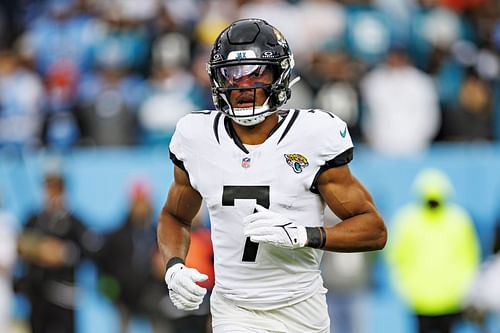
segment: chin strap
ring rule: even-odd
[[[274,112],[268,112],[254,116],[247,117],[241,118],[231,117],[232,120],[236,123],[243,126],[253,126],[258,124],[264,121],[266,117],[273,113]]]
[[[289,85],[289,89],[299,81],[300,81],[301,77],[299,76],[295,77],[292,81],[290,81]]]

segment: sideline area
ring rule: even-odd
[[[416,174],[424,167],[438,167],[448,174],[456,189],[455,200],[471,213],[481,242],[483,258],[490,253],[492,231],[496,220],[500,217],[500,145],[482,144],[443,144],[434,146],[425,154],[405,158],[382,156],[362,146],[355,150],[355,157],[350,165],[355,175],[362,180],[371,192],[388,226],[390,239],[391,218],[396,209],[412,199],[411,184]],[[91,227],[100,232],[106,232],[118,226],[126,210],[129,184],[136,177],[146,178],[150,182],[156,211],[158,212],[164,200],[172,178],[172,165],[169,160],[167,147],[152,148],[114,149],[78,149],[63,158],[64,172],[68,179],[69,204],[80,217]],[[20,157],[0,156],[0,189],[3,193],[5,208],[13,212],[22,223],[31,211],[41,205],[41,179],[48,153],[40,153]],[[364,305],[366,309],[367,333],[411,333],[413,324],[407,310],[392,290],[382,254],[375,266],[374,276],[376,288],[365,295]],[[111,304],[95,291],[95,270],[91,264],[85,264],[80,271],[79,278],[82,287],[81,306],[78,313],[78,333],[114,332],[118,329],[118,317]],[[139,319],[133,322],[132,333],[151,333],[149,323]],[[17,302],[16,319],[22,319],[27,310],[25,304]],[[472,325],[466,325],[456,333],[472,333],[479,332]],[[493,318],[491,325],[495,332],[500,331],[500,320]],[[23,333],[22,326],[17,330]]]

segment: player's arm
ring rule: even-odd
[[[199,193],[191,186],[187,172],[174,165],[174,179],[169,191],[167,199],[160,213],[157,230],[158,244],[161,253],[166,263],[165,281],[169,290],[169,296],[173,303],[178,309],[188,311],[197,309],[202,302],[207,290],[196,283],[205,280],[209,277],[183,264],[189,248],[191,224],[201,205],[202,199]]]
[[[319,177],[317,181],[317,187],[320,194],[330,208],[342,221],[336,225],[325,228],[326,236],[325,244],[323,248],[325,250],[341,252],[356,252],[382,249],[385,245],[387,238],[387,231],[383,220],[376,208],[372,198],[368,191],[352,173],[347,165],[331,168],[323,172]]]
[[[244,220],[245,225],[244,234],[254,242],[265,243],[280,247],[294,249],[306,246],[330,251],[345,252],[358,252],[382,249],[386,242],[386,230],[383,220],[374,205],[372,198],[365,188],[351,173],[347,165],[328,169],[320,174],[316,183],[317,189],[330,208],[343,221],[334,226],[326,228],[322,227],[304,226],[295,222],[284,216],[259,205],[255,205],[257,212],[247,216]]]
[[[202,200],[201,196],[191,185],[187,173],[177,166],[174,166],[174,178],[168,194],[167,199],[160,213],[157,230],[157,234],[159,249],[166,264],[174,257],[182,259],[186,257],[189,246],[191,225],[192,220],[196,215],[200,208]]]

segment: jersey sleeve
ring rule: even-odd
[[[190,179],[192,187],[196,189],[195,179],[198,179],[197,172],[198,159],[200,158],[200,151],[206,150],[206,140],[202,140],[207,137],[211,128],[209,125],[212,118],[211,113],[201,112],[192,112],[184,116],[177,122],[176,127],[169,146],[169,150],[170,158],[174,164],[186,172]]]
[[[314,178],[311,188],[312,192],[317,193],[316,182],[321,173],[331,168],[341,166],[349,163],[353,158],[353,143],[349,133],[348,126],[342,119],[331,113],[317,109],[315,117],[313,128],[315,132],[313,136],[317,138],[312,141],[317,143],[316,149],[318,161],[320,167]]]
[[[179,120],[177,124],[173,135],[169,145],[169,152],[170,158],[174,164],[183,170],[187,173],[187,170],[184,164],[187,156],[188,146],[188,141],[184,133],[185,129],[186,121],[185,117]]]
[[[317,134],[317,153],[322,165],[330,167],[340,166],[349,163],[352,159],[352,152],[353,144],[347,125],[343,120],[329,112],[318,110],[314,126],[311,126]]]

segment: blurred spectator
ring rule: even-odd
[[[289,44],[294,54],[296,65],[299,69],[305,65],[308,59],[309,50],[311,43],[307,40],[319,40],[316,38],[309,38],[316,33],[308,31],[308,25],[298,24],[296,22],[306,22],[300,9],[296,6],[285,0],[255,0],[253,1],[242,1],[238,14],[238,18],[251,18],[253,17],[263,19],[274,24],[276,28],[286,36]],[[309,32],[311,35],[306,34]]]
[[[119,7],[110,6],[109,11],[104,11],[103,16],[104,20],[101,25],[101,31],[95,41],[94,55],[96,64],[107,68],[114,67],[118,67],[139,73],[147,73],[151,46],[151,37],[146,25],[139,21],[133,20],[124,16],[127,15],[119,10],[126,10],[117,4],[121,2],[112,2]],[[115,8],[118,12],[114,11]]]
[[[458,12],[471,9],[485,4],[487,0],[440,0],[440,4],[444,6],[448,7]]]
[[[441,135],[442,139],[448,141],[462,141],[489,140],[493,139],[494,126],[493,122],[494,118],[493,107],[493,94],[489,84],[484,80],[479,77],[475,71],[471,70],[466,74],[459,88],[459,94],[452,104],[444,108],[443,113],[443,123]]]
[[[138,24],[147,22],[153,19],[159,8],[160,0],[146,0],[139,2],[132,0],[86,0],[90,6],[103,15],[109,18],[117,19]]]
[[[431,77],[413,66],[408,57],[404,45],[398,44],[392,47],[387,56],[385,62],[378,65],[363,78],[361,84],[361,90],[366,108],[361,129],[369,145],[379,153],[398,155],[408,155],[421,152],[428,148],[437,134],[441,124],[441,117],[436,89]]]
[[[318,92],[316,96],[316,104],[319,109],[329,110],[346,122],[349,128],[351,136],[358,140],[359,134],[359,105],[358,98],[359,98],[357,90],[348,82],[339,82],[332,82],[323,86]]]
[[[350,133],[354,140],[358,140],[360,136],[359,119],[360,121],[360,96],[358,87],[358,83],[360,78],[366,70],[366,65],[362,62],[351,57],[341,49],[339,45],[330,45],[320,50],[315,53],[308,73],[308,78],[317,90],[315,97],[315,106],[321,109],[329,110],[333,113],[337,115],[348,124]]]
[[[131,186],[129,208],[125,219],[119,228],[106,236],[104,244],[99,254],[99,268],[100,274],[99,283],[101,291],[111,300],[115,303],[120,315],[120,332],[124,333],[128,332],[130,320],[135,316],[144,316],[151,320],[156,332],[164,332],[169,328],[163,326],[169,323],[156,320],[154,315],[157,310],[160,296],[166,292],[165,288],[159,294],[155,295],[148,290],[153,287],[153,257],[156,247],[156,231],[153,222],[153,210],[150,191],[148,183],[143,180],[135,180]]]
[[[454,188],[445,173],[436,169],[425,169],[417,175],[414,186],[417,197],[417,201],[401,208],[394,217],[392,243],[388,250],[388,259],[394,273],[394,285],[418,319],[418,332],[423,333],[437,332],[442,333],[451,333],[453,327],[461,318],[464,300],[480,261],[480,250],[479,243],[471,217],[464,209],[450,200]]]
[[[37,74],[22,65],[21,61],[16,53],[10,50],[0,51],[0,149],[10,149],[21,150],[32,149],[41,146],[42,142],[42,133],[44,117],[43,106],[44,108],[44,89],[42,83]]]
[[[138,143],[137,116],[137,111],[141,103],[147,95],[149,88],[143,77],[137,74],[131,73],[119,64],[109,63],[102,63],[96,72],[83,77],[79,89],[78,117],[82,125],[83,143],[88,145],[109,146],[130,145]]]
[[[23,0],[22,6],[0,1],[0,25],[6,24],[4,40],[13,41],[16,36],[21,35],[16,44],[24,58],[31,59],[45,86],[44,104],[46,113],[43,141],[48,146],[66,151],[77,145],[133,145],[169,141],[168,129],[185,110],[212,108],[211,96],[207,95],[203,65],[206,61],[205,49],[228,23],[238,17],[260,17],[275,22],[279,28],[293,38],[289,42],[296,55],[297,73],[303,78],[295,87],[289,107],[300,107],[313,99],[318,107],[328,106],[348,122],[355,138],[361,136],[361,122],[367,123],[365,135],[369,143],[385,134],[411,133],[413,147],[408,152],[420,151],[417,142],[426,147],[434,138],[440,123],[434,116],[435,102],[426,102],[425,95],[392,99],[402,118],[416,120],[416,116],[403,116],[407,107],[400,100],[410,100],[409,106],[427,104],[429,125],[424,131],[386,131],[389,124],[379,133],[369,110],[365,115],[365,106],[372,107],[373,99],[359,92],[359,81],[368,68],[384,68],[384,58],[392,44],[406,43],[409,64],[436,78],[440,102],[445,112],[444,131],[455,126],[452,115],[463,114],[462,120],[471,116],[470,112],[456,112],[463,107],[456,102],[468,67],[474,67],[481,81],[485,81],[492,91],[489,106],[492,116],[500,110],[495,96],[498,84],[500,39],[500,8],[495,0],[313,0],[305,1],[265,0],[206,1],[188,0],[146,0],[139,4],[132,0]],[[182,64],[172,60],[167,71],[165,65],[158,65],[155,48],[164,49],[160,53],[180,56]],[[462,137],[452,134],[454,140],[467,141],[470,133]],[[150,96],[146,82],[150,77],[154,87]],[[482,123],[488,121],[474,113],[475,122]],[[160,113],[166,104],[180,105]],[[166,84],[174,79],[180,79],[180,84]],[[401,147],[408,143],[401,140]]]
[[[185,36],[179,33],[169,33],[160,37],[155,43],[153,49],[153,61],[151,71],[151,84],[152,92],[144,101],[141,105],[138,112],[138,119],[142,134],[142,142],[146,144],[168,143],[175,128],[176,123],[181,117],[190,112],[194,111],[196,107],[190,98],[195,84],[193,76],[187,69],[190,56],[189,41]]]
[[[162,9],[164,14],[168,17],[174,27],[178,27],[178,29],[187,32],[191,32],[196,24],[200,20],[201,12],[201,7],[199,1],[195,0],[160,0]]]
[[[408,36],[410,29],[410,17],[412,12],[416,10],[418,0],[373,0],[374,5],[383,12],[390,18],[390,22],[392,22],[392,31],[396,36],[397,40],[408,40]]]
[[[47,113],[44,132],[44,142],[50,147],[61,150],[66,150],[73,147],[80,138],[80,128],[74,112],[77,95],[78,85],[82,75],[92,69],[94,62],[94,48],[98,37],[102,35],[100,21],[79,10],[77,0],[49,0],[43,2],[31,3],[26,12],[36,13],[35,17],[26,17],[27,26],[18,43],[20,51],[24,59],[28,60],[39,74],[45,85],[45,102],[44,106]]]
[[[198,3],[202,12],[198,20],[195,25],[193,33],[196,41],[199,46],[203,48],[211,48],[211,46],[220,32],[228,25],[237,14],[237,1],[216,0],[213,0],[202,3]],[[172,5],[182,0],[168,0],[168,2],[172,4],[166,6],[169,8],[173,6]]]
[[[420,6],[416,7],[411,13],[410,20],[409,43],[409,52],[417,67],[426,71],[434,71],[433,67],[437,67],[435,58],[437,53],[441,53],[449,49],[456,40],[471,40],[473,37],[473,32],[469,23],[466,18],[447,8],[439,5],[439,0],[419,0]]]
[[[391,40],[394,36],[393,27],[396,23],[391,22],[390,16],[379,9],[369,1],[359,1],[345,6],[347,23],[345,35],[345,46],[348,53],[358,60],[360,60],[370,65],[373,65],[383,60],[384,57],[391,45]]]
[[[55,70],[62,60],[65,64],[68,75],[79,75],[93,67],[93,47],[95,43],[95,39],[101,35],[98,21],[89,16],[77,11],[77,0],[46,0],[40,6],[38,16],[29,21],[25,31],[20,40],[20,50],[23,56],[33,61],[36,69],[45,77]],[[68,82],[74,83],[74,79]]]
[[[479,45],[500,51],[500,7],[496,0],[483,0],[481,5],[473,7],[469,12],[474,28],[474,32],[477,37]]]
[[[17,256],[16,251],[17,235],[16,237],[17,220],[14,215],[3,208],[2,197],[2,193],[0,193],[0,332],[10,332],[10,328],[9,328],[12,316],[13,302],[13,291],[12,287],[13,277],[13,270]]]
[[[20,279],[16,282],[17,290],[26,295],[31,305],[30,322],[32,333],[66,333],[75,332],[75,307],[77,303],[78,287],[75,283],[75,270],[83,257],[92,258],[100,246],[100,238],[84,226],[80,219],[71,212],[65,201],[65,192],[66,182],[64,176],[58,171],[51,170],[44,177],[45,202],[41,210],[30,217],[24,227],[18,239],[18,252],[23,265]]]
[[[56,151],[67,152],[75,146],[73,145],[79,143],[81,131],[73,113],[65,111],[63,112],[58,112],[49,114],[45,126],[45,140],[47,146]]]
[[[0,49],[5,49],[10,47],[13,43],[22,29],[22,22],[20,15],[22,4],[16,1],[0,0]]]
[[[191,100],[196,106],[198,110],[208,110],[213,108],[213,102],[211,90],[210,80],[206,70],[206,66],[209,56],[210,49],[201,47],[194,50],[193,58],[191,66],[191,71],[195,80],[193,88],[191,92]]]
[[[306,59],[308,63],[312,60],[311,58],[317,50],[322,50],[328,45],[341,43],[344,34],[346,29],[347,21],[344,7],[340,4],[334,1],[326,0],[311,0],[307,1],[298,1],[297,8],[301,16],[301,29],[305,36],[316,36],[313,38],[304,38],[300,47],[307,49]],[[294,45],[292,45],[292,51],[296,51]]]

